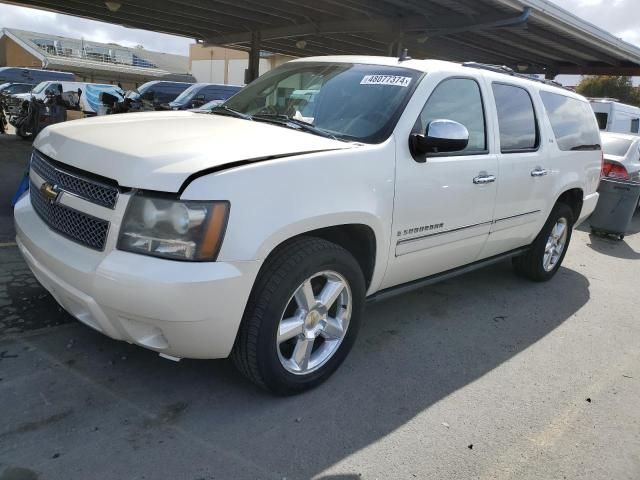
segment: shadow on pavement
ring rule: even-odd
[[[598,253],[626,260],[640,260],[640,252],[636,252],[625,240],[621,241],[613,237],[597,235],[591,232],[588,222],[586,222],[578,228],[580,230],[589,233],[590,242],[587,246]],[[640,210],[637,210],[634,216],[629,230],[626,234],[627,237],[640,233]]]
[[[167,361],[148,351],[111,340],[81,325],[71,325],[13,342],[0,342],[0,350],[10,357],[0,360],[4,379],[0,384],[0,402],[4,409],[0,429],[0,443],[5,445],[4,459],[13,466],[48,471],[47,478],[85,478],[87,474],[99,478],[140,478],[132,472],[144,472],[148,478],[311,478],[355,452],[373,444],[403,425],[432,405],[497,368],[550,333],[589,301],[589,282],[583,275],[564,267],[550,284],[534,284],[515,277],[506,263],[367,307],[360,336],[348,360],[325,385],[297,397],[275,398],[257,389],[240,377],[228,361]],[[357,474],[322,478],[329,480],[358,478]],[[459,447],[466,450],[465,438]]]

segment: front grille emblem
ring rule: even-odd
[[[40,187],[40,191],[47,200],[51,203],[56,203],[60,194],[60,190],[58,189],[56,185],[53,185],[45,181]]]

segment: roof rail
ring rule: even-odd
[[[616,102],[620,103],[620,100],[616,98],[604,97],[589,97],[588,100],[593,101],[612,102]]]
[[[563,85],[552,80],[543,79],[537,78],[537,77],[519,73],[507,66],[503,65],[496,65],[473,62],[465,62],[461,66],[472,68],[481,69],[529,80],[549,85],[567,89]]]

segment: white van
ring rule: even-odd
[[[81,109],[86,115],[94,115],[97,113],[90,102],[84,101],[83,96],[88,84],[108,88],[112,88],[115,86],[108,84],[99,84],[83,82],[57,81],[46,81],[38,84],[31,92],[27,93],[12,95],[7,102],[7,115],[12,116],[17,115],[23,102],[33,97],[44,101],[47,91],[62,92],[63,99],[73,107]],[[79,89],[82,93],[78,94]]]
[[[636,135],[640,134],[640,108],[634,106],[621,103],[614,99],[603,98],[601,99],[590,99],[591,104],[596,116],[600,130],[615,133],[633,134]]]
[[[309,58],[292,61],[266,73],[206,115],[185,111],[149,112],[91,118],[49,126],[34,142],[30,173],[31,190],[14,207],[18,247],[38,280],[64,308],[82,322],[108,336],[149,348],[170,359],[232,357],[242,373],[259,385],[277,393],[295,393],[318,385],[337,369],[355,342],[366,299],[385,298],[510,257],[518,274],[535,281],[548,281],[557,273],[569,246],[573,228],[593,212],[598,199],[602,157],[598,127],[588,100],[572,92],[493,67],[437,61],[358,56]]]

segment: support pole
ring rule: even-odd
[[[259,76],[260,47],[260,33],[257,31],[253,31],[251,39],[251,49],[249,53],[249,63],[247,73],[246,83],[249,83],[254,80]]]

